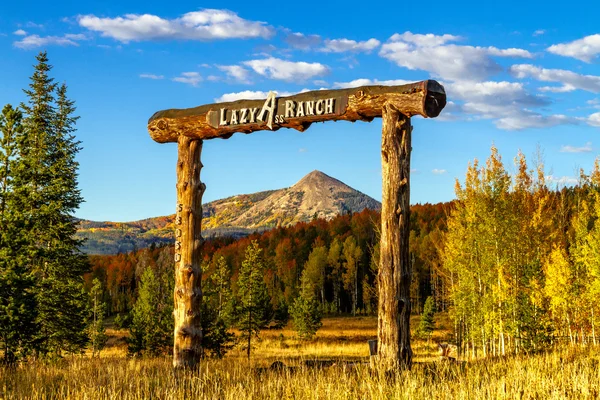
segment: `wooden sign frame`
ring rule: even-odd
[[[412,367],[412,350],[410,344],[410,286],[412,274],[409,257],[410,184],[411,118],[414,114],[429,118],[437,117],[447,103],[444,87],[433,79],[400,86],[365,86],[347,89],[313,91],[279,98],[271,91],[266,100],[248,100],[206,105],[194,108],[165,110],[155,113],[148,122],[148,130],[152,139],[159,143],[178,142],[177,179],[177,199],[175,241],[174,339],[173,364],[175,368],[196,368],[199,364],[202,351],[201,306],[202,299],[201,278],[201,244],[202,196],[206,187],[200,180],[201,162],[200,157],[203,139],[228,138],[236,132],[247,133],[288,128],[304,131],[314,122],[335,121],[371,121],[377,117],[382,117],[382,193],[380,263],[378,275],[378,347],[377,363],[387,370]]]

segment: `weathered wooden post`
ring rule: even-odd
[[[379,303],[378,308],[378,351],[379,365],[388,370],[400,367],[410,368],[412,361],[412,350],[410,344],[410,286],[412,273],[409,257],[410,182],[411,122],[409,117],[404,115],[391,103],[386,103],[383,108],[382,141],[381,155],[382,169],[382,194],[380,260],[378,280]]]
[[[200,362],[202,336],[200,308],[202,299],[201,282],[201,203],[204,186],[200,181],[202,139],[227,138],[237,132],[250,133],[255,131],[288,128],[304,131],[314,122],[332,121],[370,121],[383,115],[382,144],[383,194],[381,254],[379,280],[378,361],[387,368],[410,367],[412,356],[409,326],[410,309],[409,292],[411,273],[408,257],[409,215],[409,193],[411,116],[437,117],[446,104],[445,90],[438,82],[429,80],[400,86],[365,86],[356,88],[307,92],[278,99],[272,91],[266,100],[243,100],[179,110],[166,110],[155,113],[148,122],[149,135],[159,143],[178,142],[177,187],[178,199],[175,236],[176,261],[174,362],[174,367],[193,368]]]
[[[195,140],[185,136],[180,136],[178,140],[177,183],[177,207],[175,221],[175,270],[174,311],[174,336],[173,363],[175,368],[194,368],[200,360],[201,352],[202,334],[200,308],[202,299],[201,280],[201,249],[202,241],[201,230],[202,208],[202,196],[206,186],[200,180],[202,140]]]

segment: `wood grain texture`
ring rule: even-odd
[[[275,123],[272,130],[283,128],[292,128],[303,132],[314,122],[321,122],[330,120],[361,121],[370,121],[377,117],[381,117],[383,105],[389,102],[393,103],[406,116],[420,115],[424,117],[436,117],[446,105],[446,95],[443,86],[433,80],[428,80],[410,84],[397,86],[366,86],[348,89],[313,91],[276,99],[278,103],[292,100],[296,102],[332,98],[330,97],[344,98],[344,112],[334,115],[315,115],[285,119],[284,123]],[[212,112],[219,112],[220,108],[235,109],[263,108],[264,100],[241,100],[233,102],[207,105],[194,108],[165,110],[155,113],[148,122],[148,130],[152,139],[159,143],[176,142],[181,135],[197,139],[228,138],[235,132],[249,133],[262,130],[269,130],[266,123],[261,121],[238,125],[227,125],[215,127],[210,124],[207,117]]]
[[[412,272],[409,256],[410,184],[411,123],[409,117],[401,113],[395,104],[387,103],[383,108],[382,147],[382,180],[383,184],[381,218],[380,261],[378,277],[379,304],[378,309],[378,364],[387,371],[399,368],[410,368],[412,364],[412,350],[410,344],[410,287]]]
[[[201,304],[202,300],[201,277],[201,243],[202,196],[206,186],[200,180],[202,141],[181,136],[178,143],[177,180],[177,200],[176,229],[174,311],[174,337],[173,364],[175,368],[196,368],[200,362],[202,337],[201,320]]]

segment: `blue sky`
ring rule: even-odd
[[[454,179],[463,179],[469,160],[486,158],[493,142],[499,149],[508,168],[520,148],[531,161],[538,145],[543,151],[549,182],[553,185],[570,184],[577,176],[579,167],[590,171],[600,144],[600,45],[599,2],[576,1],[556,7],[547,1],[505,1],[489,7],[482,2],[374,3],[305,2],[227,2],[226,10],[221,2],[76,1],[15,3],[4,4],[0,18],[0,104],[21,102],[38,51],[47,49],[56,81],[67,83],[80,115],[77,136],[84,148],[79,155],[80,185],[85,201],[76,215],[86,219],[126,221],[173,213],[175,209],[175,175],[176,145],[153,143],[146,130],[147,119],[156,111],[168,108],[185,108],[236,98],[259,98],[271,89],[283,94],[309,89],[349,87],[366,84],[390,84],[434,78],[444,84],[450,102],[438,119],[414,118],[411,202],[436,202],[454,199]],[[315,124],[304,133],[284,129],[204,142],[202,180],[206,183],[205,202],[232,195],[290,186],[315,168],[381,200],[380,143],[381,119],[371,122]]]

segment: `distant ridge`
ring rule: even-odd
[[[227,198],[213,201],[203,205],[203,233],[204,237],[228,235],[239,237],[257,231],[261,231],[278,226],[289,226],[302,221],[309,221],[316,217],[329,219],[344,213],[359,212],[366,208],[379,210],[381,205],[378,201],[354,189],[342,182],[318,170],[314,170],[305,176],[292,186],[288,188],[232,196]],[[100,222],[81,220],[77,236],[88,239],[82,250],[89,254],[115,254],[149,246],[153,243],[158,244],[173,242],[173,225],[174,215],[171,215],[124,223]]]

